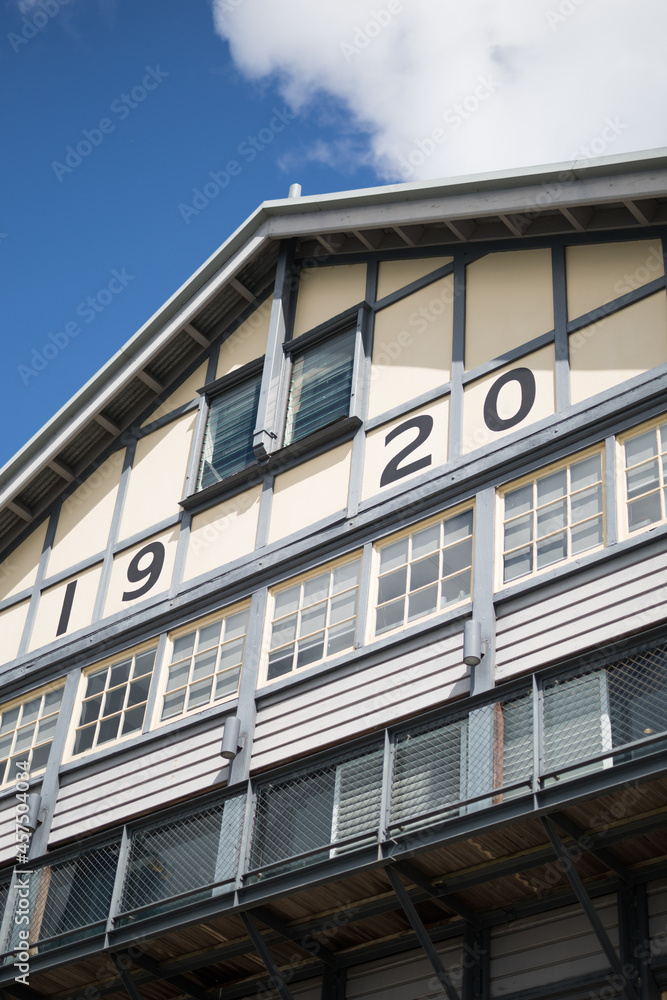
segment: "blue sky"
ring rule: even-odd
[[[447,0],[203,0],[3,0],[0,9],[0,108],[3,143],[0,236],[2,375],[0,465],[4,464],[104,363],[264,199],[284,197],[295,180],[308,195],[402,180],[416,180],[665,145],[662,105],[666,83],[662,45],[666,14],[658,0],[642,0],[633,22],[621,0],[513,0],[502,5],[474,0],[462,9]],[[223,191],[197,214],[189,210],[195,193],[232,161],[238,164]]]

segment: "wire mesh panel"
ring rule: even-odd
[[[458,814],[458,810],[447,809],[448,806],[465,798],[467,779],[468,719],[467,714],[449,721],[399,734],[396,739],[391,797],[391,824],[400,824],[403,829],[416,825],[410,822],[421,816],[431,816],[437,812],[441,819]]]
[[[121,913],[126,915],[135,910],[134,917],[146,916],[212,896],[215,889],[232,888],[237,873],[245,796],[235,796],[169,823],[134,831],[131,836],[130,854],[122,894]]]
[[[316,769],[299,771],[290,777],[260,785],[257,789],[250,867],[253,878],[277,874],[320,861],[366,845],[376,839],[380,820],[383,762],[382,743],[372,748],[339,758]]]

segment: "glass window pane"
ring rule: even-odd
[[[524,514],[531,510],[533,506],[533,486],[530,484],[509,492],[505,494],[505,519]]]
[[[601,545],[603,541],[603,531],[602,516],[595,519],[576,526],[572,528],[572,550],[573,554],[584,551],[595,546]]]
[[[190,665],[190,661],[186,661],[169,667],[168,678],[166,690],[171,691],[183,685],[187,681],[189,673]]]
[[[218,668],[219,670],[228,668],[242,662],[245,641],[245,639],[241,638],[222,645]]]
[[[442,577],[447,576],[453,573],[458,572],[471,565],[472,557],[472,538],[467,539],[443,551]]]
[[[440,607],[443,608],[449,605],[469,598],[471,591],[471,573],[469,569],[467,572],[460,573],[443,581],[441,585],[441,594]]]
[[[227,697],[236,693],[238,689],[240,671],[239,667],[229,670],[217,675],[215,689],[215,700]]]
[[[30,771],[33,773],[47,766],[51,745],[51,740],[35,748],[32,752],[30,763]]]
[[[432,583],[438,580],[440,574],[439,569],[440,557],[438,552],[411,564],[410,569],[410,584],[409,589],[413,591]],[[453,550],[447,550],[448,553]]]
[[[329,656],[350,648],[354,648],[355,634],[355,620],[348,621],[329,629],[327,641],[327,655]]]
[[[416,532],[412,536],[412,545],[411,558],[415,560],[432,553],[436,552],[440,546],[440,524],[438,523],[427,528]],[[454,539],[448,538],[448,541]]]
[[[584,490],[571,497],[571,519],[573,523],[586,519],[602,512],[602,487],[599,485]]]
[[[324,631],[317,635],[311,636],[299,642],[298,647],[296,666],[298,668],[314,662],[322,658],[324,654]]]
[[[540,569],[566,558],[567,556],[567,533],[565,531],[537,542],[537,568]]]
[[[333,570],[332,594],[337,594],[343,591],[357,586],[359,578],[360,560],[356,560],[337,567]]]
[[[43,714],[47,714],[56,710],[59,706],[62,700],[63,688],[62,688],[46,693],[44,697],[44,709]]]
[[[415,593],[410,594],[408,601],[408,621],[412,621],[425,615],[430,614],[436,611],[438,606],[438,589],[437,584],[428,587]]]
[[[567,500],[565,499],[539,510],[537,514],[537,538],[541,537],[563,528],[567,527]]]
[[[667,451],[667,423],[660,425],[659,429],[660,443],[660,448],[661,452]]]
[[[356,331],[351,329],[314,346],[294,357],[292,368],[285,432],[285,445],[295,441],[340,417],[348,415]]]
[[[660,495],[658,491],[639,500],[633,501],[628,504],[628,512],[629,530],[634,531],[660,520],[661,518]]]
[[[380,634],[396,627],[403,623],[405,600],[401,599],[385,606],[377,609],[376,616],[376,634]]]
[[[195,657],[192,675],[192,681],[198,681],[205,677],[212,675],[215,671],[218,649],[216,648],[200,654]]]
[[[139,732],[143,728],[143,724],[145,711],[145,705],[141,705],[133,708],[126,712],[123,717],[122,736],[134,732]]]
[[[409,540],[407,537],[396,542],[383,546],[380,552],[380,572],[384,573],[403,565],[407,562]]]
[[[302,612],[299,631],[300,636],[306,635],[324,629],[326,622],[326,617],[327,603],[323,602]]]
[[[150,677],[144,677],[130,683],[130,685],[127,703],[128,708],[145,702],[147,700],[150,684]]]
[[[294,649],[293,644],[285,649],[270,653],[269,658],[269,663],[267,677],[269,681],[290,672],[292,668]]]
[[[530,573],[533,567],[532,547],[526,547],[504,557],[504,582],[508,582]]]
[[[4,733],[15,728],[18,718],[20,710],[20,705],[4,712],[2,715],[2,719],[0,725],[0,733]]]
[[[117,715],[100,722],[97,741],[97,746],[115,739],[117,737],[120,725],[121,715]]]
[[[303,583],[303,607],[320,601],[326,599],[329,593],[330,573],[326,572]]]
[[[88,675],[86,691],[86,697],[99,693],[104,690],[108,670],[106,667]]]
[[[132,660],[127,660],[112,666],[108,685],[110,688],[127,682],[129,675]]]
[[[532,541],[533,535],[533,514],[531,513],[506,524],[504,531],[504,548],[507,550],[526,543]]]
[[[601,456],[598,454],[584,460],[572,464],[570,471],[570,491],[574,492],[593,485],[601,480]]]
[[[15,743],[14,750],[15,753],[22,750],[27,747],[31,746],[33,739],[33,735],[37,724],[33,723],[18,730]]]
[[[190,686],[188,700],[187,704],[188,710],[207,704],[210,700],[213,677],[206,679]]]
[[[299,608],[300,584],[281,591],[275,595],[275,601],[274,618],[279,618],[296,611]]]
[[[4,759],[6,757],[10,754],[13,743],[14,737],[13,733],[0,738],[0,759]]]
[[[444,540],[443,544],[446,545],[459,541],[471,535],[473,527],[473,510],[468,510],[447,519],[443,523]]]
[[[657,455],[657,448],[656,433],[654,429],[651,429],[625,441],[626,466],[634,465],[647,460]]]
[[[201,628],[198,633],[198,640],[197,649],[202,650],[207,649],[211,646],[219,644],[222,621],[218,621],[210,625]]]
[[[271,643],[271,649],[293,641],[296,637],[297,615],[292,616],[279,622],[274,622],[272,630]]]
[[[330,624],[334,625],[344,620],[356,616],[357,604],[357,594],[356,590],[341,595],[332,599],[330,607]]]
[[[85,725],[95,721],[98,719],[102,702],[102,696],[98,694],[98,696],[83,703],[80,721],[79,725]]]
[[[551,502],[566,495],[567,491],[567,470],[563,469],[538,479],[536,483],[537,491],[537,505],[540,506]]]
[[[41,705],[41,695],[40,697],[34,698],[22,705],[21,726],[33,721],[34,721],[38,718]]]
[[[378,603],[381,604],[394,599],[401,595],[405,594],[407,587],[407,566],[379,578],[378,584]]]
[[[179,637],[174,640],[172,656],[172,662],[191,656],[194,650],[194,645],[196,637],[196,630],[185,635]]]
[[[165,720],[181,714],[183,709],[186,691],[182,689],[176,692],[165,695],[163,703],[163,709],[161,715],[161,721]]]
[[[641,465],[626,473],[627,483],[627,491],[628,499],[632,499],[654,489],[658,489],[660,485],[658,461],[655,460],[648,463]]]
[[[95,733],[95,724],[78,731],[75,739],[74,754],[77,754],[86,751],[92,747]]]
[[[230,640],[246,634],[247,630],[249,615],[249,608],[245,610],[235,613],[227,617],[225,621],[225,625],[224,640]]]
[[[118,712],[123,708],[127,687],[121,687],[108,692],[105,696],[105,700],[102,715],[107,716]]]
[[[198,488],[203,489],[256,462],[253,447],[253,438],[261,381],[261,376],[257,375],[211,399],[202,452]]]
[[[152,671],[154,664],[156,653],[156,648],[154,648],[137,655],[135,658],[135,664],[132,674],[133,678],[141,676]]]
[[[55,732],[58,717],[54,715],[46,719],[42,720],[39,724],[36,742],[40,743],[48,740],[52,740]]]

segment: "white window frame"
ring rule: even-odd
[[[660,499],[662,515],[660,519],[640,528],[631,531],[629,527],[627,482],[626,475],[625,447],[626,441],[650,430],[658,434],[658,428],[663,424],[667,424],[667,413],[647,421],[633,427],[616,436],[616,491],[618,500],[617,523],[618,539],[622,540],[639,537],[645,532],[652,530],[661,525],[667,523],[667,502],[664,491],[667,487],[667,473],[663,472],[660,451],[657,456],[660,480],[660,484],[657,491]]]
[[[42,687],[16,697],[0,705],[0,715],[15,708],[23,705],[37,698],[41,698],[45,695],[59,689],[64,689],[66,678],[62,677]],[[38,731],[42,717],[38,715],[33,733],[33,738],[29,747],[19,752],[29,756],[36,746],[43,745],[35,742],[34,738]],[[15,779],[5,776],[0,785],[0,789],[13,785]],[[32,768],[29,773],[31,778],[44,772],[46,765],[33,772]],[[15,726],[12,731],[16,733],[20,727]],[[16,753],[10,753],[8,759],[10,760]],[[50,712],[45,718],[58,713]],[[52,736],[50,743],[54,742]]]
[[[214,612],[202,618],[195,619],[170,631],[167,635],[167,639],[161,663],[156,665],[158,676],[155,701],[151,719],[151,729],[157,729],[171,724],[181,719],[188,718],[237,698],[247,652],[247,630],[245,641],[244,650],[239,673],[239,684],[235,692],[217,699],[213,698],[206,704],[185,710],[162,721],[160,717],[169,674],[174,644],[174,640],[199,629],[223,620],[239,612],[250,609],[251,600],[248,598],[242,601]],[[185,686],[187,690],[192,683],[189,678]],[[218,643],[218,651],[222,644]]]
[[[495,592],[536,578],[554,568],[559,568],[570,564],[595,552],[603,550],[607,544],[607,495],[605,453],[604,441],[553,463],[537,468],[533,472],[504,484],[496,490]],[[533,547],[533,567],[531,571],[508,581],[504,581],[504,556],[505,498],[507,494],[556,472],[562,471],[579,462],[599,455],[601,460],[602,524],[602,543],[591,547],[574,554],[570,551],[566,558],[553,561],[544,567],[538,568],[536,554],[537,537],[535,533],[529,544]],[[572,526],[569,514],[569,498],[573,495],[569,490],[565,497],[568,501],[568,519],[566,527],[569,550]],[[534,517],[538,509],[535,505],[532,509]],[[585,523],[585,519],[575,524]],[[515,548],[524,548],[523,544]]]

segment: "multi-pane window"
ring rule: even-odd
[[[598,453],[588,457],[574,461],[546,474],[534,477],[516,488],[505,491],[503,498],[503,583],[529,575],[570,557],[602,545],[604,541],[602,470],[602,455]]]
[[[31,774],[43,769],[46,765],[55,730],[63,692],[62,683],[59,687],[34,694],[19,702],[11,702],[0,711],[0,785],[13,780],[17,770],[24,770],[17,764],[28,761]]]
[[[355,641],[360,569],[360,556],[322,570],[275,592],[270,637],[267,679],[272,680],[299,668],[354,647]]]
[[[84,675],[84,691],[78,724],[76,729],[73,753],[78,754],[142,731],[146,707],[157,648],[150,648],[93,668]]]
[[[379,559],[375,627],[375,634],[379,635],[405,625],[470,598],[472,569],[473,509],[468,509],[402,534],[396,539],[383,542],[379,548]]]
[[[203,489],[214,484],[254,463],[253,438],[261,381],[261,372],[211,398],[204,439],[198,479],[198,489]]]
[[[160,721],[166,721],[237,694],[244,653],[250,608],[246,607],[218,617],[215,621],[208,620],[175,635],[172,642],[171,661],[167,669],[165,689],[161,697]]]
[[[667,421],[624,440],[625,473],[628,525],[628,531],[632,532],[665,519],[667,510]]]
[[[294,355],[290,382],[284,444],[289,444],[349,413],[356,331],[350,329],[329,338]]]

